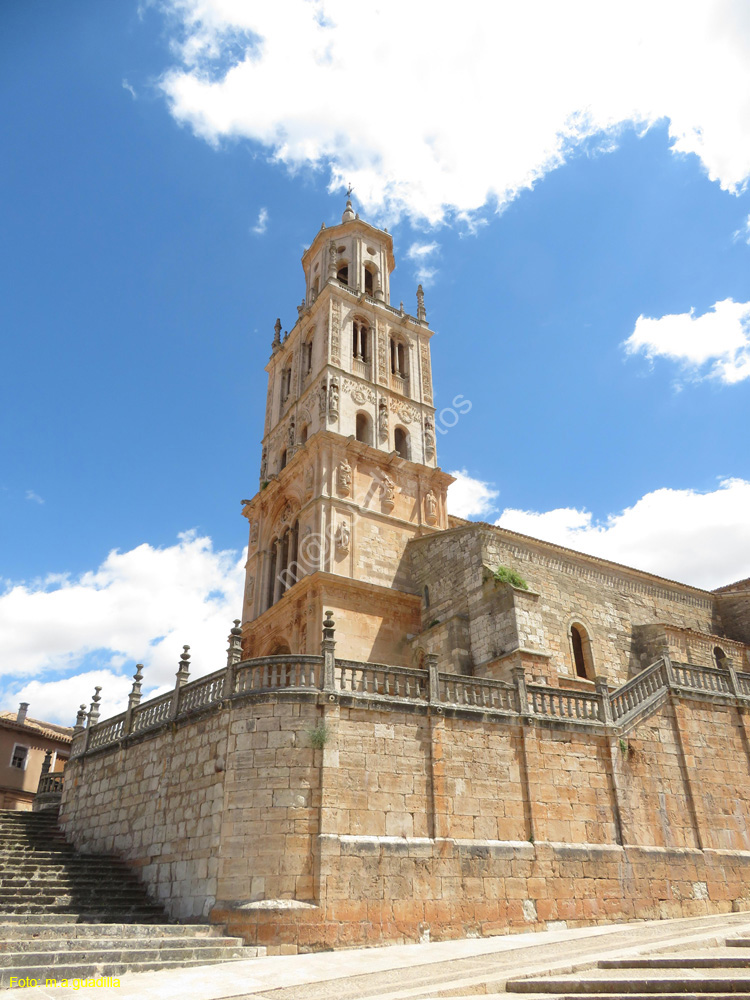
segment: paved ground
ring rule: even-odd
[[[216,966],[122,976],[120,988],[98,988],[87,994],[73,988],[17,988],[4,991],[6,1000],[35,1000],[94,996],[99,1000],[307,1000],[434,1000],[439,997],[483,996],[504,990],[506,979],[553,972],[561,976],[599,961],[689,949],[694,951],[723,946],[726,936],[750,935],[750,912],[720,916],[611,925],[590,928],[457,941],[262,958]]]

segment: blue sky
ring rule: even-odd
[[[368,22],[358,4],[296,0],[272,5],[232,0],[10,2],[0,6],[3,225],[0,309],[0,636],[3,708],[29,699],[33,715],[70,721],[98,682],[112,711],[123,701],[136,658],[146,663],[146,688],[170,683],[183,641],[193,645],[196,673],[221,665],[226,631],[238,612],[245,527],[238,502],[256,489],[267,361],[276,315],[291,329],[304,288],[299,257],[321,224],[338,220],[349,179],[361,215],[393,231],[397,263],[390,294],[414,312],[416,282],[425,284],[439,410],[460,393],[473,407],[438,442],[440,465],[460,473],[453,509],[708,588],[750,574],[750,466],[747,432],[750,391],[750,121],[750,16],[742,3],[630,5],[572,4],[499,4],[482,21],[454,23],[451,5],[436,3],[426,24],[421,4],[381,2]]]

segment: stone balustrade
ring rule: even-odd
[[[750,674],[673,662],[665,655],[612,693],[604,680],[591,692],[528,683],[518,674],[513,682],[436,671],[336,659],[330,650],[332,668],[328,680],[323,655],[280,655],[243,661],[188,683],[178,683],[174,691],[150,700],[112,718],[88,725],[76,734],[71,745],[71,758],[93,753],[205,711],[214,710],[232,700],[284,692],[286,696],[313,695],[376,703],[390,702],[446,711],[479,712],[486,716],[520,716],[540,721],[553,720],[572,726],[606,727],[623,731],[671,689],[697,697],[732,699],[750,705]]]

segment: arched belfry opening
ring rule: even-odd
[[[364,277],[365,293],[370,296],[374,296],[377,286],[377,270],[372,264],[364,264]]]
[[[361,442],[369,445],[373,445],[372,421],[369,415],[360,410],[356,415],[356,422],[355,427],[356,439]]]
[[[336,275],[338,281],[345,285],[349,285],[349,270],[347,262],[339,262],[337,265],[337,271]]]

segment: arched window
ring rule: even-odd
[[[429,588],[426,584],[423,589],[423,599],[425,608],[428,609],[430,606],[430,601]]]
[[[394,450],[403,458],[409,460],[409,437],[408,433],[404,428],[397,426],[394,431]]]
[[[356,414],[356,439],[359,441],[372,446],[372,421],[368,414],[361,411]]]
[[[340,262],[337,266],[337,277],[338,281],[345,285],[348,285],[348,273],[349,271],[347,262]]]
[[[594,672],[592,660],[590,639],[586,630],[580,623],[571,624],[569,634],[575,673],[577,677],[594,680]]]
[[[365,290],[366,294],[373,296],[376,282],[376,272],[372,265],[365,264],[364,270]]]
[[[281,379],[281,392],[282,400],[286,400],[290,394],[291,384],[291,368],[289,367],[282,370]]]
[[[722,668],[726,667],[727,656],[723,649],[719,646],[715,646],[713,650],[713,654],[717,667]]]
[[[310,303],[314,302],[317,297],[319,289],[319,280],[317,277],[311,282],[310,295]]]
[[[306,423],[301,426],[299,433],[299,437],[300,443],[304,444],[308,438],[309,429],[309,425]]]
[[[283,449],[280,456],[279,465],[279,469],[280,471],[284,469],[287,463],[287,449]]]
[[[313,341],[311,336],[310,339],[304,342],[302,346],[302,370],[304,375],[309,375],[312,370],[313,348]]]
[[[354,359],[366,362],[369,358],[369,330],[366,324],[360,319],[355,319],[353,323],[352,344],[352,355]]]

